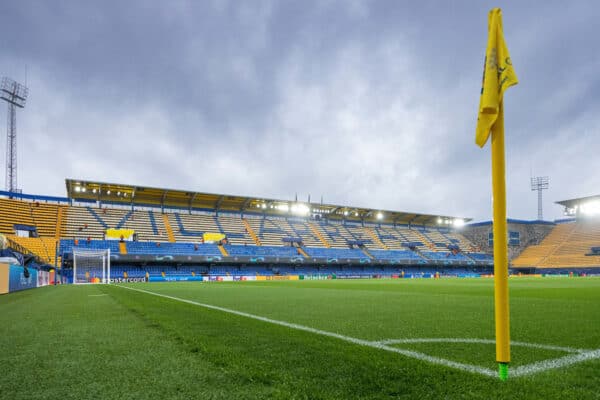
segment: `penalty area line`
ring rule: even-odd
[[[432,356],[422,353],[410,350],[391,347],[376,341],[369,341],[318,329],[298,324],[273,319],[240,311],[194,301],[164,294],[118,285],[115,286],[125,289],[172,300],[209,309],[223,312],[289,328],[337,339],[354,344],[400,354],[407,357],[472,373],[493,377],[497,377],[497,372],[491,369],[444,359]]]

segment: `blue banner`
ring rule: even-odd
[[[200,276],[184,275],[174,275],[170,276],[168,275],[164,277],[162,276],[150,276],[149,278],[149,282],[156,282],[177,281],[202,281],[204,277]]]
[[[9,292],[12,292],[26,289],[35,288],[37,287],[37,277],[38,271],[32,268],[28,268],[29,273],[29,277],[25,279],[24,267],[14,265],[10,265],[9,270]]]

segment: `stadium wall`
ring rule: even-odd
[[[9,287],[9,265],[7,264],[0,264],[0,294],[4,294],[8,293]]]
[[[528,221],[508,219],[508,232],[519,232],[519,244],[509,245],[509,260],[516,258],[527,246],[538,244],[546,237],[555,226],[555,223],[547,221]],[[487,253],[493,253],[493,245],[490,246],[489,235],[492,231],[492,221],[488,221],[478,223],[470,224],[464,227],[461,233],[483,251]]]
[[[53,284],[54,276],[54,271],[40,271],[34,268],[28,268],[29,274],[28,278],[25,277],[25,270],[22,266],[3,263],[0,263],[0,294],[5,294],[27,289],[45,286]]]

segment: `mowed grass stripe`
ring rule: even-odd
[[[160,330],[150,321],[143,319],[102,290],[106,288],[98,285],[75,286],[63,285],[29,290],[0,296],[0,399],[20,400],[43,399],[176,399],[208,398],[213,399],[252,398],[260,399],[271,396],[273,391],[271,387],[246,381],[237,385],[238,376],[219,368],[176,340],[166,332]]]
[[[476,365],[468,364],[454,361],[411,350],[388,346],[388,341],[369,341],[344,335],[338,333],[325,331],[302,325],[274,319],[226,308],[141,289],[124,286],[117,286],[123,288],[184,303],[260,321],[267,323],[307,332],[318,335],[330,337],[358,345],[396,353],[419,360],[486,376],[493,377],[497,375],[496,371]],[[520,377],[553,369],[563,368],[576,363],[600,358],[600,350],[584,350],[558,346],[533,344],[520,342],[513,342],[518,346],[580,353],[575,355],[570,355],[554,359],[545,360],[532,364],[519,366],[511,372],[511,376]],[[394,341],[407,343],[414,342],[433,342],[488,343],[496,343],[491,340],[482,339],[438,338],[426,338],[428,339],[400,340]]]
[[[488,279],[468,280],[428,280],[407,280],[272,282],[266,284],[257,282],[156,284],[131,286],[169,295],[294,323],[371,341],[389,339],[435,337],[474,338],[494,338],[493,281]],[[600,317],[600,279],[532,279],[521,278],[511,281],[511,339],[515,341],[584,349],[600,349],[600,338],[597,334]],[[529,358],[512,360],[516,363],[531,363],[541,359]],[[530,297],[527,288],[530,283],[535,296]],[[582,292],[587,293],[585,302],[577,295]],[[546,294],[544,298],[539,297],[540,292]],[[375,290],[378,284],[382,290]]]
[[[235,310],[189,300],[136,288],[121,286],[117,286],[127,289],[184,303],[231,314],[293,329],[308,332],[314,334],[338,339],[347,342],[358,345],[396,353],[419,360],[431,363],[453,368],[472,373],[476,373],[486,376],[496,376],[496,372],[492,370],[474,365],[466,364],[431,356],[423,353],[388,346],[379,342],[373,342],[351,337],[336,333],[324,331],[306,326],[268,318]]]

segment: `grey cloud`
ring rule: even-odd
[[[65,176],[219,192],[292,199],[296,192],[329,202],[412,211],[461,215],[489,220],[491,213],[489,149],[479,150],[473,142],[487,20],[491,2],[335,2],[146,2],[19,1],[0,4],[1,71],[21,80],[23,64],[29,65],[30,102],[19,115],[19,180],[24,191],[62,195]],[[509,216],[534,219],[536,200],[528,185],[530,173],[551,176],[551,188],[545,195],[546,216],[560,217],[560,208],[552,205],[553,200],[592,194],[599,183],[594,171],[600,167],[593,151],[598,145],[598,127],[600,46],[593,35],[600,8],[595,2],[545,2],[541,5],[512,1],[503,4],[506,37],[521,84],[506,92],[507,168]]]

